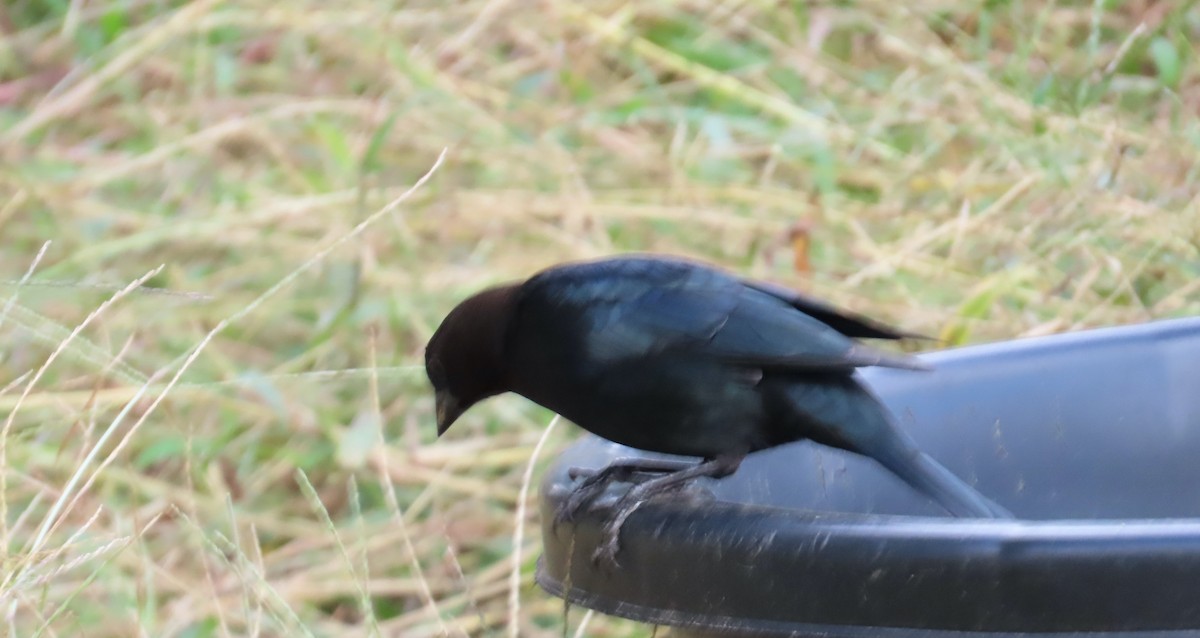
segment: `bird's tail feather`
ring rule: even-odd
[[[958,517],[970,517],[1000,519],[1010,519],[1014,516],[1007,510],[981,494],[927,454],[911,446],[889,446],[888,452],[871,455],[879,462],[910,485],[932,498],[948,511]]]
[[[805,424],[805,438],[858,453],[874,459],[912,487],[932,498],[954,515],[962,517],[1013,518],[1012,514],[982,495],[921,450],[913,439],[895,423],[886,409],[873,394],[853,377],[839,377],[801,383],[790,383],[785,386],[785,396],[797,415],[796,422]]]

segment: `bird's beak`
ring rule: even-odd
[[[436,414],[437,422],[437,431],[439,438],[461,415],[465,409],[450,393],[444,391],[435,393]]]

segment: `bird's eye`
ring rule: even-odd
[[[427,367],[427,374],[432,384],[436,387],[445,387],[445,372],[443,367],[439,360],[433,359],[428,362]]]

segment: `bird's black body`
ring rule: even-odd
[[[855,368],[871,365],[922,369],[918,360],[869,348],[855,341],[856,337],[898,339],[905,334],[779,287],[744,280],[696,263],[652,257],[625,257],[553,267],[520,284],[489,290],[455,308],[431,340],[426,359],[435,390],[456,405],[448,420],[479,399],[504,391],[516,392],[606,439],[643,450],[713,459],[736,459],[755,451],[805,439],[870,456],[957,515],[989,517],[1007,514],[918,450],[883,407],[854,377]]]
[[[866,350],[832,328],[800,312],[785,299],[748,286],[727,274],[687,263],[659,259],[629,258],[560,267],[534,277],[521,286],[508,344],[512,390],[548,408],[603,438],[643,450],[710,458],[727,451],[751,452],[807,437],[833,445],[845,437],[830,436],[830,429],[854,427],[863,415],[846,413],[857,399],[874,403],[850,377],[856,364],[879,362],[885,355]],[[821,403],[820,409],[806,410],[796,404],[794,386],[805,387],[804,399]],[[896,356],[897,365],[916,366]]]

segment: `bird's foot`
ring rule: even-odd
[[[690,482],[665,483],[653,487],[648,482],[636,486],[624,495],[613,507],[612,514],[601,531],[602,540],[592,555],[593,564],[611,570],[620,566],[616,558],[620,548],[620,533],[629,516],[644,504],[660,497],[670,494],[684,495],[697,502],[711,502],[715,498],[712,492],[706,488]]]
[[[577,515],[589,505],[607,488],[607,482],[596,482],[588,483],[577,485],[556,508],[552,528],[556,531],[561,523],[573,523]]]
[[[593,566],[608,572],[614,571],[621,566],[617,559],[617,554],[620,550],[619,535],[619,530],[611,533],[605,532],[603,541],[597,547],[594,551],[591,557]]]
[[[658,496],[683,490],[688,487],[691,480],[702,476],[719,477],[727,476],[737,469],[744,455],[728,455],[685,468],[641,483],[632,488],[618,500],[613,509],[612,515],[602,530],[602,541],[592,555],[593,564],[613,569],[619,567],[617,556],[620,550],[620,533],[629,516],[646,502]]]
[[[578,515],[595,501],[607,488],[611,482],[630,482],[638,484],[648,481],[656,474],[672,473],[695,466],[690,462],[669,460],[635,459],[620,458],[599,469],[594,469],[575,467],[568,468],[568,477],[572,480],[582,480],[556,509],[552,530],[556,531],[561,523],[574,521]]]
[[[593,565],[611,570],[620,567],[617,556],[620,550],[620,532],[629,516],[646,502],[651,495],[641,494],[643,484],[631,489],[617,504],[613,514],[603,528],[601,534],[602,540],[592,555]],[[662,493],[673,491],[669,488]]]
[[[617,559],[617,555],[620,550],[619,528],[609,532],[606,527],[602,541],[594,551],[591,558],[593,566],[608,572],[614,571],[620,567],[620,563]]]

